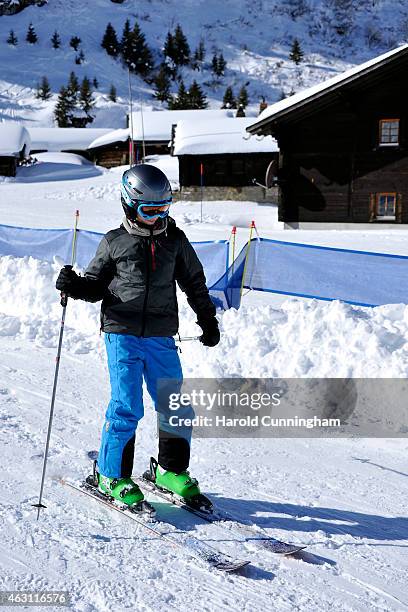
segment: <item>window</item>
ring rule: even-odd
[[[399,129],[400,119],[384,119],[379,121],[379,146],[397,146],[399,143]]]
[[[396,193],[378,193],[376,200],[376,220],[396,220]]]

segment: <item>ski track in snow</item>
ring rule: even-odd
[[[165,517],[237,557],[250,559],[251,565],[237,575],[226,575],[200,567],[177,548],[164,543],[113,513],[65,489],[56,481],[63,476],[77,481],[91,468],[86,451],[97,448],[109,392],[103,340],[99,335],[98,306],[69,300],[44,499],[48,507],[37,523],[32,503],[37,503],[50,402],[61,311],[54,283],[60,265],[23,258],[0,257],[0,441],[3,458],[0,499],[0,589],[65,589],[71,592],[74,611],[162,610],[227,611],[400,611],[408,609],[408,550],[406,439],[256,439],[194,439],[191,468],[209,494],[227,510],[259,525],[275,537],[308,545],[308,551],[296,559],[280,558],[238,543],[231,534],[171,507],[159,506]],[[245,296],[241,310],[219,314],[223,342],[212,350],[193,342],[183,343],[181,357],[186,376],[407,377],[408,306],[394,305],[368,309],[333,303],[251,294]],[[70,226],[77,195],[83,198],[80,225],[101,232],[117,225],[121,215],[120,206],[111,200],[120,168],[93,179],[35,183],[35,210],[30,204],[31,184],[17,181],[1,183],[0,222],[48,227]],[[227,239],[233,222],[239,224],[238,247],[246,242],[248,222],[255,217],[261,236],[282,237],[273,208],[246,203],[204,203],[203,223],[197,223],[200,205],[184,202],[174,206],[175,214],[192,240]],[[408,232],[375,232],[285,232],[285,239],[408,254]],[[150,400],[146,397],[146,415],[137,432],[135,475],[146,469],[150,455],[156,455],[155,419]],[[197,335],[195,317],[180,294],[181,335]],[[95,179],[99,192],[85,197]]]

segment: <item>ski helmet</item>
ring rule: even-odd
[[[121,184],[121,201],[126,217],[132,222],[136,222],[138,215],[143,219],[162,218],[167,216],[169,211],[169,207],[172,202],[172,193],[171,186],[166,176],[161,170],[154,166],[149,164],[141,164],[132,167],[123,173]]]

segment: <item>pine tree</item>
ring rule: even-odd
[[[194,53],[193,58],[191,65],[194,70],[200,70],[202,67],[204,61],[205,55],[205,49],[203,40],[201,40]]]
[[[73,109],[71,102],[68,97],[66,87],[61,87],[56,105],[54,111],[54,116],[57,123],[58,127],[69,127],[70,125],[68,115]]]
[[[71,37],[69,45],[76,51],[77,51],[80,44],[81,44],[81,39],[77,36],[73,36],[75,37]]]
[[[46,100],[50,99],[52,95],[51,90],[49,83],[49,82],[46,76],[44,76],[43,78],[42,76],[41,84],[37,87],[37,91],[36,96],[39,99]]]
[[[116,32],[111,23],[109,22],[107,25],[102,41],[101,45],[106,51],[110,56],[116,57],[119,52],[119,43],[117,37]]]
[[[110,88],[108,98],[110,101],[115,102],[117,101],[117,92],[116,87],[112,84]]]
[[[225,71],[227,64],[222,53],[221,52],[218,58],[217,75],[218,76],[223,76],[225,73]]]
[[[94,77],[92,83],[93,83],[93,87],[96,89],[98,89],[99,85],[99,83],[96,77]]]
[[[173,35],[169,32],[168,31],[166,38],[163,49],[163,55],[168,58],[173,62],[175,61],[175,43]]]
[[[199,62],[204,62],[206,52],[204,44],[204,41],[201,39],[199,44],[197,48],[197,58]]]
[[[203,109],[207,108],[208,104],[206,97],[198,83],[194,80],[188,92],[188,96],[189,108],[194,109]]]
[[[162,64],[159,71],[156,76],[154,80],[154,84],[156,88],[154,93],[154,97],[161,102],[165,102],[169,100],[170,92],[170,81],[167,68],[164,64]]]
[[[211,65],[211,69],[214,74],[214,75],[218,76],[218,55],[215,53],[212,58]]]
[[[132,37],[129,18],[127,19],[124,26],[121,40],[120,45],[120,49],[123,61],[125,65],[130,66],[131,61],[132,49]]]
[[[223,104],[221,108],[226,109],[232,108],[236,109],[237,105],[235,98],[233,94],[232,86],[228,86],[225,91],[223,99]]]
[[[78,79],[74,72],[75,71],[71,71],[68,83],[65,89],[65,93],[66,99],[71,109],[75,108],[77,106],[80,92],[80,87]]]
[[[75,58],[75,62],[77,65],[81,65],[85,59],[84,53],[82,49],[81,49],[79,53]]]
[[[61,40],[59,35],[57,31],[56,30],[51,38],[52,47],[55,49],[56,49],[60,48],[61,44]]]
[[[145,76],[151,71],[153,65],[152,54],[146,42],[145,36],[136,22],[131,34],[131,47],[132,51],[131,56],[131,61],[132,67],[136,73]]]
[[[168,108],[171,110],[181,110],[190,108],[190,102],[188,93],[186,89],[183,81],[181,79],[179,86],[177,94],[174,98],[174,96],[170,97],[168,104]]]
[[[9,45],[16,46],[18,42],[18,40],[13,30],[10,30],[9,35],[7,39],[7,42]]]
[[[219,56],[215,53],[213,56],[211,64],[211,69],[215,76],[219,77],[224,75],[227,63],[226,62],[221,52]]]
[[[239,92],[237,101],[238,107],[242,106],[244,110],[248,105],[248,94],[247,90],[245,86],[242,86],[242,87]]]
[[[294,39],[289,57],[296,65],[299,65],[303,59],[304,55],[304,54],[300,46],[298,39]]]
[[[30,23],[27,32],[26,37],[26,41],[30,43],[30,44],[34,44],[38,41],[38,37],[32,24],[33,23]]]
[[[82,81],[79,92],[79,105],[84,111],[88,117],[91,117],[91,111],[95,104],[95,102],[91,88],[89,79],[85,76]]]
[[[182,66],[184,65],[188,65],[190,61],[190,48],[186,37],[184,34],[180,24],[178,24],[175,30],[174,36],[175,60],[176,65]]]

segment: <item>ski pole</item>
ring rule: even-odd
[[[182,342],[183,341],[189,341],[200,340],[198,339],[202,336],[188,336],[184,337],[180,337],[179,336],[178,341]]]
[[[63,306],[60,329],[59,339],[56,360],[51,403],[49,416],[47,436],[43,462],[42,477],[38,504],[31,504],[38,509],[37,516],[37,521],[39,518],[41,508],[46,508],[42,501],[43,492],[50,439],[53,418],[56,393],[62,344],[68,296],[64,294],[61,294],[61,305]],[[79,214],[79,210],[76,210],[73,237],[72,242],[71,261],[70,268],[72,268],[75,262],[76,251],[77,233]]]

